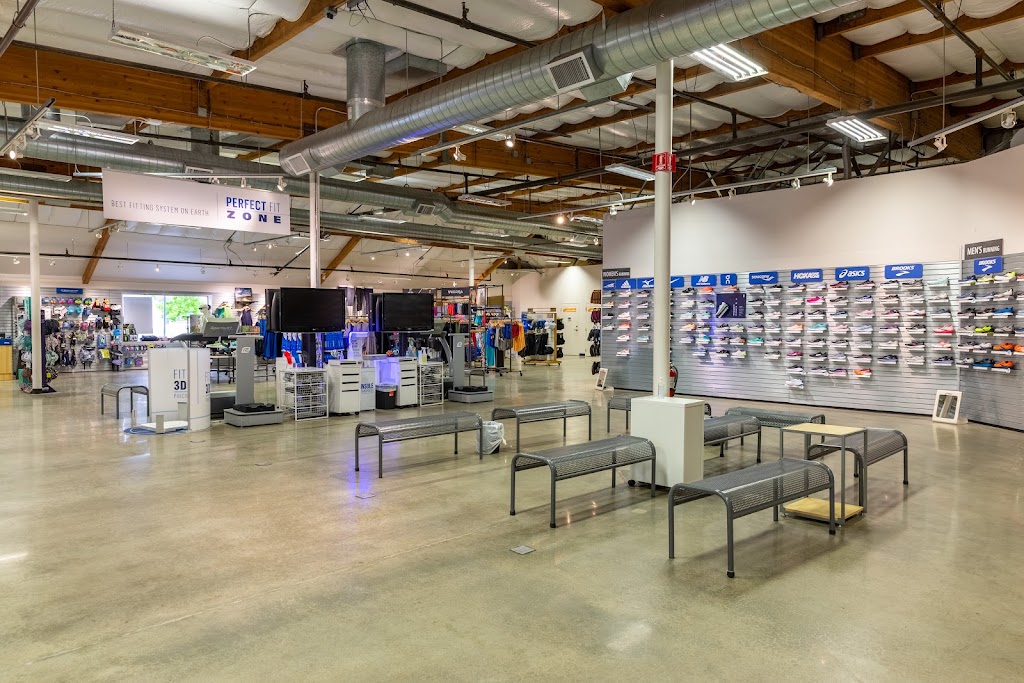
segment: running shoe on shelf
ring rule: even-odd
[[[648,335],[641,335],[637,338],[638,343],[649,343],[650,341],[650,336]]]
[[[981,359],[975,361],[972,366],[973,368],[978,369],[990,369],[994,367],[994,362],[990,359]]]
[[[873,362],[873,358],[871,355],[861,354],[853,357],[854,363],[861,364],[870,364]]]
[[[850,329],[849,325],[844,324],[832,325],[832,332],[835,334],[844,334],[849,333]]]
[[[960,279],[958,284],[962,286],[972,286],[977,284],[977,276],[971,275],[965,278]]]
[[[810,375],[819,376],[828,376],[829,373],[827,368],[819,366],[813,368],[809,373]]]
[[[993,331],[993,326],[989,325],[976,326],[973,331],[975,335],[982,334],[991,334]]]
[[[805,386],[803,380],[798,378],[794,378],[786,381],[785,386],[792,389],[803,389]]]
[[[899,280],[891,279],[887,280],[880,285],[880,288],[884,290],[898,290],[902,284]]]
[[[872,319],[876,316],[873,309],[865,309],[856,314],[856,319]]]
[[[804,367],[797,365],[787,367],[787,373],[795,375],[801,375],[805,374]]]
[[[616,341],[620,343],[624,343],[629,342],[631,338],[629,334],[625,334],[623,335],[619,335],[616,339]]]
[[[1015,271],[1008,271],[1004,273],[994,276],[994,281],[1000,283],[1006,283],[1014,281],[1018,278],[1018,273]]]
[[[904,289],[909,290],[918,290],[923,289],[924,284],[921,279],[916,279],[914,280],[904,281],[902,284]]]
[[[906,328],[907,332],[912,335],[922,335],[926,333],[927,329],[924,325],[915,324]]]
[[[862,305],[869,305],[873,304],[874,300],[873,295],[863,295],[855,298],[855,304]]]
[[[855,287],[856,290],[871,290],[875,288],[875,282],[870,280],[866,280],[858,283]]]
[[[782,357],[780,352],[776,351],[767,351],[764,356],[765,359],[770,360],[778,360]]]
[[[815,338],[806,341],[805,346],[809,348],[821,348],[825,347],[827,339],[821,338]]]
[[[787,291],[791,293],[806,292],[806,285],[799,283],[795,283],[787,286]]]
[[[880,334],[887,334],[892,335],[899,334],[901,327],[894,325],[883,326],[880,330]]]
[[[868,335],[874,333],[874,327],[870,325],[859,325],[854,329],[854,333],[860,335]]]
[[[806,299],[806,304],[814,306],[821,305],[824,303],[824,299],[820,296],[814,296]]]
[[[760,285],[756,285],[747,288],[747,293],[750,294],[754,293],[761,294],[765,293],[765,288]]]
[[[831,316],[833,319],[847,319],[849,316],[848,311],[844,309],[840,310],[837,310],[832,313]]]
[[[828,346],[833,349],[848,349],[850,345],[848,340],[844,339],[833,339],[828,342]]]
[[[979,285],[984,284],[990,284],[995,282],[995,276],[992,274],[986,274],[978,277],[977,278],[975,283]]]
[[[815,333],[823,333],[827,331],[828,327],[825,323],[816,323],[807,328],[808,332]]]
[[[848,378],[848,371],[844,368],[834,368],[829,370],[829,376],[837,378]]]
[[[793,299],[789,299],[784,302],[786,306],[804,306],[804,299],[794,298]]]
[[[800,351],[795,350],[787,353],[786,356],[788,358],[801,358],[804,354]]]
[[[942,326],[933,328],[933,333],[937,335],[953,335],[956,333],[956,329],[951,326]]]
[[[922,318],[926,315],[926,311],[922,309],[912,309],[906,313],[906,317],[911,318]]]
[[[870,378],[873,374],[871,369],[867,368],[861,368],[854,370],[853,375],[859,378]]]
[[[787,333],[798,334],[804,332],[804,326],[798,323],[790,326],[786,328]]]
[[[691,335],[687,335],[679,338],[679,343],[684,344],[694,344],[695,338]]]
[[[817,352],[809,355],[808,358],[812,360],[819,361],[823,361],[828,358],[828,354],[821,352]]]
[[[1001,360],[994,363],[993,367],[993,371],[1002,371],[1009,372],[1014,366],[1014,362],[1010,360]]]
[[[951,356],[944,356],[940,357],[933,358],[932,364],[936,366],[945,367],[950,367],[954,365],[955,359]]]
[[[936,350],[952,350],[952,345],[949,341],[940,340],[933,343],[929,347]]]
[[[946,287],[949,283],[948,278],[943,277],[930,280],[925,283],[930,287]]]
[[[848,290],[850,284],[846,281],[837,281],[829,286],[831,290],[836,291],[843,291]]]
[[[618,351],[617,350],[616,356],[621,357],[627,357],[631,354],[630,353],[629,349],[622,349]]]
[[[632,316],[629,312],[625,312],[620,314],[616,317],[620,320],[630,320]]]
[[[900,318],[900,311],[897,309],[890,309],[883,312],[882,318],[888,320],[896,320]]]
[[[891,365],[896,365],[899,361],[899,357],[895,355],[889,355],[881,356],[878,360],[878,364]]]

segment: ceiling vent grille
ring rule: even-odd
[[[418,215],[432,215],[435,213],[436,207],[434,204],[418,203],[415,208],[415,213]]]
[[[544,69],[555,88],[559,94],[578,89],[583,86],[594,83],[596,79],[594,66],[586,51],[581,51],[560,57],[547,64]]]

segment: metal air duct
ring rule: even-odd
[[[128,146],[91,139],[52,136],[30,140],[25,150],[25,156],[51,161],[139,173],[181,173],[198,168],[233,174],[272,174],[281,171],[275,166],[250,162],[194,151],[176,149],[149,144]],[[441,195],[426,190],[375,183],[354,183],[324,178],[321,182],[321,199],[380,207],[413,215],[431,215],[451,226],[481,227],[498,229],[511,235],[525,236],[536,234],[555,240],[567,239],[571,234],[589,232],[584,229],[561,229],[546,220],[517,220],[522,214],[504,210],[461,206]],[[309,185],[307,179],[294,179],[288,184],[289,193],[298,196],[309,196]],[[18,130],[21,121],[0,121],[0,135],[6,138]],[[250,183],[254,188],[275,190],[276,179],[253,179]]]
[[[453,128],[457,125],[482,121],[506,110],[531,104],[555,95],[558,89],[548,73],[550,65],[571,54],[585,52],[596,84],[700,50],[736,40],[850,4],[851,0],[706,0],[696,3],[673,0],[656,0],[612,18],[603,26],[594,24],[455,79],[370,112],[357,121],[348,121],[285,146],[280,153],[282,167],[293,176],[317,171]]]
[[[380,108],[385,104],[385,46],[372,41],[357,39],[349,43],[346,48],[346,76],[347,84],[346,107],[349,121],[357,120],[370,111]]]
[[[321,213],[321,226],[367,237],[397,237],[498,249],[502,250],[519,249],[546,254],[576,258],[601,260],[601,248],[578,248],[562,244],[553,244],[543,239],[524,237],[503,237],[476,234],[468,230],[458,230],[441,225],[433,225],[411,222],[400,224],[381,224],[364,222],[354,215],[332,213]],[[0,174],[0,195],[50,198],[102,206],[102,189],[99,183],[75,180],[66,183]],[[293,225],[309,226],[309,212],[302,209],[291,209]]]

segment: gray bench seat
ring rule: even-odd
[[[859,504],[867,511],[867,486],[866,467],[902,452],[903,456],[903,484],[908,486],[908,442],[905,434],[895,429],[867,428],[867,450],[865,454],[863,439],[856,437],[847,439],[846,449],[854,453],[855,459],[854,477],[859,476],[858,489]],[[807,447],[805,456],[809,459],[815,459],[842,450],[841,439],[833,438]]]
[[[569,400],[567,401],[553,402],[507,407],[501,407],[493,409],[491,419],[495,421],[505,419],[516,419],[516,453],[520,452],[520,424],[562,419],[563,423],[563,438],[567,433],[567,418],[572,417],[588,416],[588,440],[592,438],[592,417],[590,404],[580,400]]]
[[[458,411],[434,415],[373,422],[359,422],[355,429],[355,471],[359,472],[359,443],[361,438],[373,436],[378,437],[378,447],[379,479],[383,474],[383,444],[408,440],[444,435],[454,435],[454,452],[458,455],[458,433],[468,431],[477,431],[480,445],[480,458],[483,458],[482,439],[482,418],[476,413]]]
[[[829,491],[829,533],[835,535],[834,490],[834,479],[831,471],[825,464],[796,459],[781,459],[774,462],[760,464],[693,482],[676,484],[670,490],[668,502],[669,558],[675,558],[675,506],[714,495],[719,497],[725,504],[727,523],[727,577],[734,578],[733,523],[735,519],[772,507],[774,520],[778,522],[780,505],[826,489]]]
[[[148,388],[144,385],[112,384],[104,384],[101,388],[101,415],[105,414],[105,397],[113,397],[115,400],[115,414],[117,419],[120,419],[120,397],[122,392],[128,391],[130,398],[130,414],[134,414],[135,395],[146,396],[147,417],[150,413],[149,406],[149,397]]]
[[[511,469],[510,515],[515,515],[516,473],[522,471],[546,466],[550,472],[550,528],[556,528],[556,482],[562,480],[607,470],[612,470],[612,488],[616,485],[615,470],[619,467],[650,461],[652,473],[656,471],[656,454],[654,445],[647,439],[628,436],[619,436],[606,439],[552,449],[536,453],[519,453],[512,458]],[[652,481],[651,498],[656,494],[656,487]]]
[[[718,417],[713,417],[704,420],[704,446],[720,445],[720,455],[724,455],[725,444],[729,441],[738,439],[742,441],[746,436],[757,435],[757,462],[761,462],[761,426],[758,418],[741,415],[725,415]]]

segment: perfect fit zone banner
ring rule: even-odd
[[[285,235],[290,234],[290,197],[286,194],[267,191],[201,183],[184,180],[103,170],[103,184],[104,217],[108,219]]]

